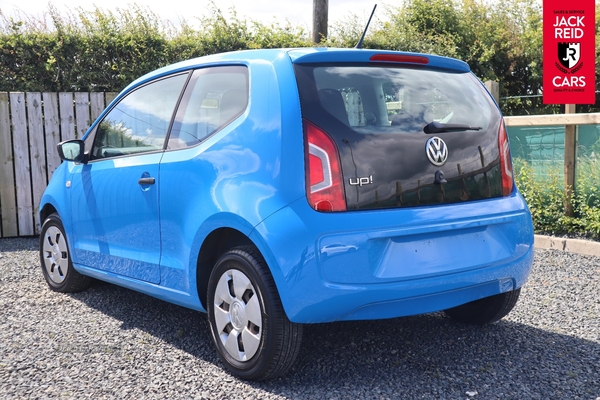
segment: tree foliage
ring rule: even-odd
[[[0,91],[118,91],[135,78],[156,68],[191,57],[243,49],[312,46],[307,32],[288,23],[264,24],[239,17],[234,11],[228,19],[213,2],[208,14],[201,18],[199,29],[183,21],[176,27],[162,20],[147,8],[136,5],[114,12],[96,8],[89,12],[79,8],[65,17],[50,5],[44,20],[40,21],[27,17],[8,17],[0,12]],[[430,53],[463,59],[480,79],[500,81],[502,110],[507,115],[560,112],[558,106],[542,106],[542,13],[540,1],[510,0],[495,2],[480,0],[404,0],[399,6],[386,8],[384,16],[370,28],[363,47]],[[362,33],[365,21],[354,14],[332,26],[330,38],[322,41],[321,46],[353,47]],[[596,111],[596,105],[580,107],[580,111]],[[595,43],[600,47],[600,37]],[[596,20],[600,25],[600,14]]]
[[[460,59],[468,63],[475,74],[484,81],[489,80],[499,81],[501,85],[500,97],[541,95],[542,79],[541,81],[542,17],[541,4],[527,0],[512,0],[492,3],[475,0],[406,0],[401,6],[388,10],[388,20],[376,29],[366,42],[365,47],[395,49],[437,54]],[[511,115],[527,113],[529,109],[541,106],[541,98],[531,97],[524,101],[509,99],[503,102],[503,111]]]

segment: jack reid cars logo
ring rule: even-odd
[[[544,33],[543,60],[543,104],[595,104],[595,0],[578,0],[574,2],[567,2],[563,0],[543,0],[543,29]]]
[[[580,63],[581,57],[581,42],[557,42],[557,54],[558,62],[555,63],[556,68],[564,74],[571,75],[562,77],[558,76],[554,77],[553,82],[554,86],[585,87],[585,76],[574,76],[583,66],[583,62]],[[579,39],[583,37],[584,17],[576,15],[574,16],[563,16],[557,15],[553,25],[554,28],[555,38],[572,39]]]
[[[444,165],[447,159],[448,155],[448,151],[446,143],[442,139],[438,137],[432,137],[427,141],[426,146],[426,152],[427,156],[432,164],[436,166],[440,166]]]

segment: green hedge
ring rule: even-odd
[[[600,241],[600,160],[593,156],[579,159],[577,167],[577,180],[578,184],[575,195],[571,197],[574,213],[573,217],[566,216],[564,206],[566,198],[562,176],[562,171],[545,171],[544,177],[536,176],[531,166],[525,160],[518,158],[513,159],[515,179],[517,186],[527,202],[531,212],[536,233],[542,233],[554,235],[572,234]]]
[[[115,13],[97,8],[91,12],[79,9],[75,15],[64,17],[54,8],[49,8],[48,17],[54,26],[50,30],[44,22],[27,19],[16,20],[0,14],[0,91],[119,91],[136,78],[148,72],[171,63],[198,56],[242,49],[310,46],[308,36],[302,29],[274,24],[268,26],[239,19],[235,16],[228,22],[217,8],[213,8],[211,15],[202,20],[201,30],[193,29],[185,23],[176,28],[162,21],[157,15],[142,7],[132,5],[132,8]]]

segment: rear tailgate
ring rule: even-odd
[[[320,54],[295,58],[295,70],[300,94],[302,114],[306,124],[310,123],[330,137],[335,144],[341,166],[341,179],[347,210],[387,208],[463,202],[502,196],[502,171],[498,139],[499,131],[503,129],[501,116],[494,102],[474,75],[469,72],[464,63],[432,56],[432,62],[420,55],[407,56],[400,53],[384,53],[383,61],[374,62],[378,54],[368,56],[371,62],[352,62],[348,53],[342,53],[344,62],[322,61]],[[389,54],[400,55],[410,62],[390,62]],[[356,52],[364,59],[363,52]]]

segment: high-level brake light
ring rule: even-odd
[[[403,63],[424,64],[429,64],[429,59],[424,56],[412,55],[392,54],[388,54],[382,53],[384,54],[376,54],[370,57],[370,61],[391,62]]]

